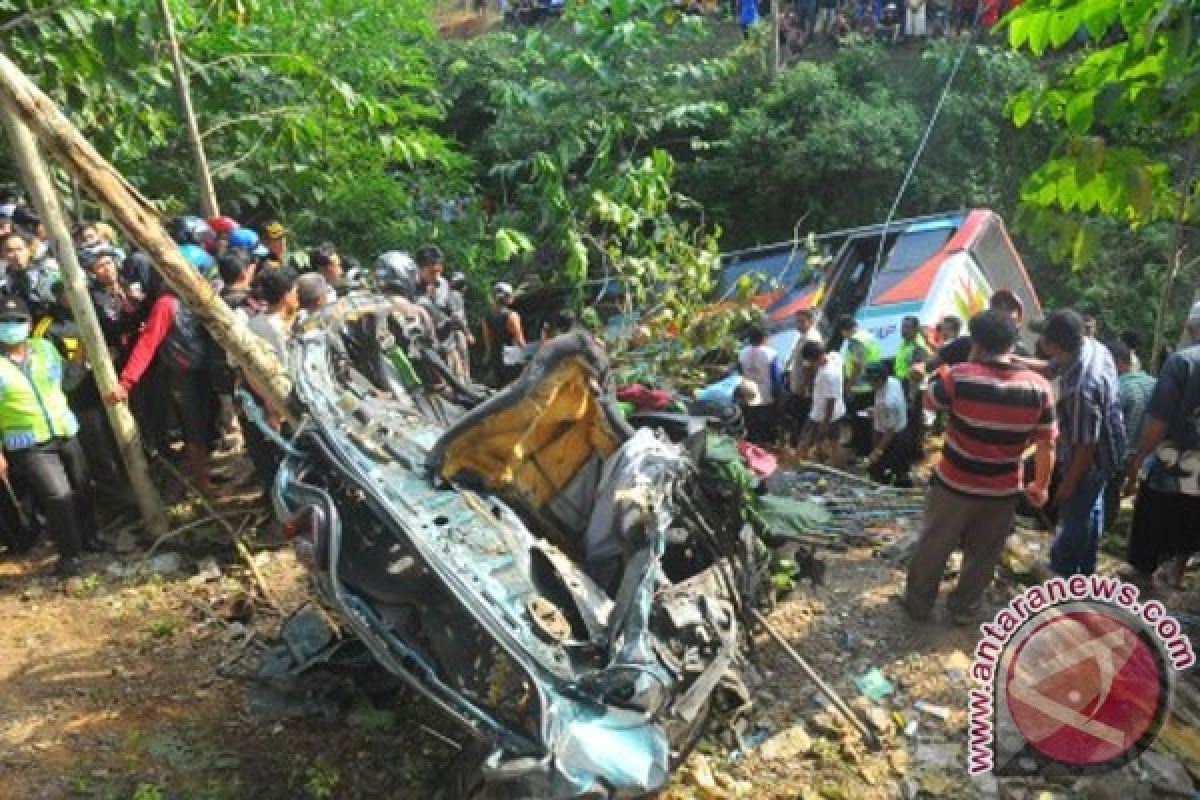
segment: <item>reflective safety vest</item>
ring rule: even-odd
[[[902,340],[894,360],[893,375],[902,381],[906,379],[913,365],[914,356],[919,344],[927,351],[929,350],[922,334],[918,333],[917,338],[911,341]]]
[[[859,374],[858,381],[850,390],[854,393],[874,392],[873,388],[866,381],[863,375],[865,365],[877,363],[881,360],[881,348],[876,338],[869,332],[860,326],[850,338],[843,343],[842,352],[844,367],[844,374],[847,378],[857,369]],[[861,345],[865,354],[865,363],[860,366],[857,362],[857,357],[850,346],[850,340],[857,342]]]
[[[33,338],[28,341],[28,350],[24,363],[18,363],[6,354],[0,355],[0,434],[5,449],[10,451],[25,449],[48,441],[55,437],[72,437],[78,432],[79,426],[62,390],[63,366],[60,354],[51,342],[39,338]]]

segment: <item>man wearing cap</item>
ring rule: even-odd
[[[1146,586],[1154,586],[1154,571],[1172,557],[1176,562],[1170,580],[1174,586],[1181,587],[1188,558],[1200,548],[1200,301],[1190,311],[1184,332],[1191,345],[1171,355],[1164,364],[1149,403],[1137,448],[1128,466],[1126,494],[1136,493],[1135,510],[1130,536],[1128,560],[1134,570],[1133,580]]]
[[[266,249],[265,266],[273,268],[281,268],[286,265],[287,249],[287,230],[283,224],[276,220],[268,223],[263,230],[263,244]]]
[[[1059,512],[1059,528],[1051,549],[1050,566],[1058,575],[1089,574],[1095,571],[1097,550],[1103,526],[1103,495],[1105,485],[1111,473],[1123,463],[1126,448],[1125,431],[1119,397],[1117,369],[1107,348],[1085,334],[1084,319],[1072,309],[1053,312],[1037,328],[1041,334],[1040,346],[1050,359],[1050,369],[1058,377],[1059,393],[1056,407],[1060,434],[1056,456],[1062,475],[1053,499]]]
[[[505,282],[498,282],[493,286],[494,305],[484,320],[482,327],[485,362],[491,366],[497,386],[503,387],[519,376],[524,364],[524,351],[526,341],[519,313],[511,308],[514,297],[513,287]]]
[[[60,354],[49,341],[30,337],[32,317],[23,300],[11,296],[0,299],[0,434],[5,452],[0,457],[0,479],[7,481],[10,468],[18,471],[28,482],[46,514],[59,551],[58,574],[75,576],[81,571],[80,547],[93,551],[102,550],[94,513],[91,480],[83,451],[77,437],[79,425],[62,389],[63,363]]]
[[[908,406],[903,385],[897,377],[888,375],[887,365],[878,362],[865,367],[865,378],[874,390],[874,402],[872,413],[875,444],[868,457],[869,475],[875,482],[892,484],[902,487],[912,487],[910,474],[913,452],[912,432],[908,417]]]

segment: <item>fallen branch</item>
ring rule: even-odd
[[[255,563],[252,555],[242,540],[241,530],[235,530],[225,517],[217,512],[206,496],[195,488],[178,469],[165,458],[158,454],[157,459],[175,479],[195,495],[210,517],[219,523],[228,533],[239,555],[250,570],[257,588],[262,596],[275,611],[282,616],[283,611],[281,606],[270,590],[268,584]]]
[[[162,535],[155,540],[145,554],[143,560],[149,559],[164,541],[200,527],[207,523],[217,521],[222,518],[245,517],[239,530],[245,526],[245,522],[256,515],[252,512],[233,512],[228,514],[218,515],[210,515],[178,527]]]
[[[822,472],[835,476],[842,480],[868,487],[878,492],[902,496],[918,496],[922,494],[920,489],[905,489],[883,485],[869,479],[816,462],[801,460],[794,463],[794,470],[808,470]]]

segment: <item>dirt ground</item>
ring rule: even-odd
[[[438,781],[456,754],[441,738],[457,732],[379,672],[326,672],[285,683],[256,677],[261,656],[276,643],[282,616],[254,594],[253,581],[219,529],[209,527],[170,540],[149,560],[144,551],[88,557],[88,575],[67,587],[48,576],[53,551],[45,544],[30,557],[0,561],[0,798],[312,798],[427,798],[436,796]],[[822,552],[827,568],[824,586],[801,585],[774,608],[768,618],[809,662],[876,727],[885,746],[873,754],[826,710],[814,687],[776,644],[759,632],[751,677],[756,705],[735,729],[728,720],[719,720],[678,774],[667,798],[805,798],[978,797],[1048,798],[1080,796],[1071,785],[998,785],[990,779],[971,783],[962,767],[969,665],[977,634],[941,621],[914,625],[891,601],[904,576],[899,565],[880,557],[877,546]],[[288,549],[250,538],[256,562],[286,615],[304,603],[307,578]],[[876,666],[896,688],[894,694],[874,704],[861,698],[851,679]],[[1020,585],[1007,570],[987,600],[997,609]],[[1196,611],[1194,590],[1166,599],[1172,611]],[[949,710],[947,719],[913,709],[918,699]],[[1047,534],[1026,534],[1028,541],[1047,541]]]
[[[280,618],[263,601],[249,602],[250,580],[229,552],[214,581],[194,576],[196,564],[224,549],[204,540],[184,549],[181,573],[115,577],[108,568],[141,564],[140,554],[88,558],[89,573],[67,589],[47,576],[53,552],[43,547],[33,558],[0,562],[0,757],[0,798],[88,798],[152,800],[159,798],[275,798],[426,797],[434,774],[454,755],[452,750],[418,729],[423,710],[393,684],[375,675],[353,679],[329,674],[278,689],[254,677],[259,658],[278,633]],[[285,611],[299,606],[305,598],[304,576],[288,550],[263,550],[255,557]],[[396,718],[395,707],[407,710],[403,719]]]

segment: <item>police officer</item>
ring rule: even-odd
[[[31,487],[47,517],[59,551],[58,573],[63,576],[78,575],[81,569],[79,554],[81,547],[95,552],[104,549],[96,533],[91,482],[83,450],[77,438],[79,426],[62,389],[63,361],[55,346],[42,338],[30,338],[32,320],[28,306],[20,298],[9,296],[0,299],[0,430],[5,454],[0,455],[0,477],[7,480],[10,468],[20,473]]]

